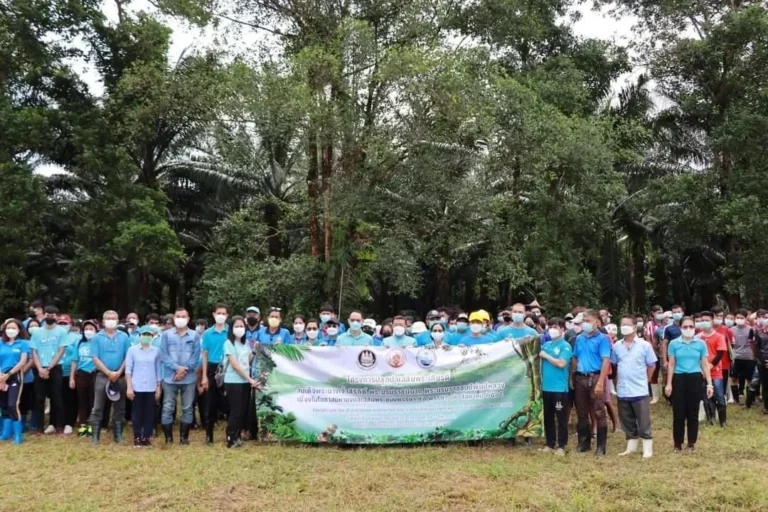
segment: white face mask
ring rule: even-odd
[[[480,333],[483,327],[481,324],[473,323],[469,326],[471,332],[475,334]]]
[[[327,330],[327,334],[330,336],[334,336],[338,334],[338,328],[336,327],[328,327]]]
[[[214,315],[215,322],[220,325],[225,323],[227,319],[227,315],[223,314],[216,314],[218,315]]]
[[[107,329],[115,329],[117,326],[117,320],[114,320],[110,319],[108,320],[104,320],[104,327]]]
[[[572,322],[568,322],[568,320],[565,325],[567,330],[569,330],[573,329],[574,324]]]
[[[39,330],[41,328],[38,326],[33,326],[28,328],[28,332],[31,334]]]
[[[745,319],[741,318],[737,318],[735,321],[735,324],[739,326],[743,326],[745,323]]]
[[[682,330],[681,328],[682,335],[687,338],[691,338],[693,337],[695,333],[695,329],[693,328],[683,328]]]
[[[196,327],[196,331],[200,334],[202,335],[205,331],[205,327],[201,325],[200,325]]]
[[[245,334],[245,327],[234,327],[233,329],[233,333],[236,338],[242,338]]]
[[[621,333],[623,336],[627,336],[631,334],[636,332],[636,326],[630,326],[622,325],[620,329]]]
[[[295,323],[294,326],[294,332],[297,333],[303,333],[305,328],[305,324],[301,323]]]
[[[178,317],[174,317],[174,324],[177,329],[181,329],[187,327],[188,322],[188,318]]]
[[[317,339],[319,332],[319,331],[315,329],[313,330],[307,330],[306,333],[308,338],[312,340]]]
[[[95,336],[96,332],[97,331],[90,329],[88,329],[84,331],[84,335],[86,339],[86,340],[90,340]]]
[[[5,332],[7,337],[12,340],[16,338],[18,335],[19,331],[16,327],[12,328],[8,327],[10,328],[6,328]]]
[[[394,326],[393,328],[393,332],[394,336],[398,336],[399,337],[404,335],[405,333],[405,327],[401,326]]]
[[[555,328],[551,328],[547,331],[549,335],[552,340],[560,339],[561,333],[559,329]]]
[[[718,317],[714,317],[716,318],[713,318],[713,324],[716,326],[722,325],[723,321],[723,319]]]
[[[443,340],[445,332],[432,332],[431,335],[432,339],[435,341],[439,342]]]

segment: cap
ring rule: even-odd
[[[483,322],[485,319],[485,317],[481,311],[474,311],[476,312],[472,312],[469,316],[469,322]]]
[[[332,318],[325,322],[326,327],[328,325],[334,325],[338,326],[338,322],[336,319]]]
[[[564,319],[567,320],[573,320],[574,317],[572,313],[569,313],[565,315]]]
[[[577,324],[581,324],[583,321],[583,313],[578,313],[573,319],[573,323]]]
[[[411,330],[412,334],[420,334],[427,331],[426,323],[419,321],[414,323],[411,327]]]
[[[426,318],[428,319],[437,317],[439,318],[440,317],[440,313],[436,310],[431,310],[427,313]]]
[[[664,314],[664,318],[672,318],[673,315],[671,311],[665,311]]]
[[[545,311],[545,308],[544,308],[539,304],[537,300],[535,300],[526,306],[526,309],[532,309],[537,308],[541,310],[541,311]]]
[[[121,395],[117,384],[113,382],[110,382],[105,389],[107,396],[110,401],[117,401],[120,399]]]
[[[156,332],[156,328],[153,326],[147,325],[143,325],[139,330],[139,334],[145,334],[149,333],[154,335]]]
[[[250,313],[252,312],[258,314],[260,314],[260,310],[258,307],[254,306],[251,306],[246,309],[246,313]]]
[[[465,313],[459,313],[457,317],[457,321],[462,319],[466,321],[470,320],[469,319],[468,315]]]
[[[377,325],[376,321],[372,318],[367,318],[362,322],[362,326],[365,327],[370,327],[375,329]]]
[[[482,321],[490,322],[491,321],[490,316],[490,314],[485,310],[482,309],[475,312],[483,316],[482,317]],[[471,315],[470,317],[470,322],[471,320]]]
[[[72,323],[71,317],[68,315],[59,315],[57,319],[57,323],[60,324],[67,325],[71,325]]]

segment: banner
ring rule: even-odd
[[[280,345],[260,347],[260,356],[255,362],[263,388],[256,396],[261,438],[268,440],[347,444],[394,444],[541,437],[543,423],[537,338],[528,339],[473,346],[457,346],[396,348],[376,347],[331,347]]]

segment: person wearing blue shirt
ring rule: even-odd
[[[491,332],[485,333],[483,331],[485,320],[485,315],[479,311],[475,311],[470,314],[469,319],[469,333],[460,339],[458,341],[458,345],[470,346],[491,343],[497,342],[496,333]]]
[[[33,333],[29,344],[34,362],[35,384],[36,417],[40,422],[36,425],[38,433],[42,433],[44,418],[46,398],[50,398],[53,424],[45,431],[49,433],[55,432],[63,434],[64,421],[62,387],[62,370],[59,364],[64,355],[68,330],[61,326],[56,325],[59,311],[55,306],[46,306],[45,311],[44,326]]]
[[[32,356],[30,343],[31,331],[25,325],[20,338],[27,342],[30,351],[23,371],[24,375],[23,381],[24,385],[20,403],[21,418],[23,431],[27,432],[27,420],[30,412],[32,412],[32,420],[29,424],[30,430],[36,430],[35,409],[36,405],[34,393],[34,361]],[[27,320],[27,324],[33,330],[39,330],[40,326],[36,318],[32,318]]]
[[[85,320],[81,327],[82,333],[78,341],[74,345],[75,355],[70,364],[70,371],[69,388],[75,390],[77,394],[79,430],[78,435],[82,437],[92,435],[93,431],[88,421],[94,402],[94,389],[96,368],[91,355],[92,341],[98,331],[98,326],[93,320]]]
[[[290,342],[290,338],[291,336],[288,330],[282,326],[282,317],[281,310],[278,308],[272,307],[267,320],[267,326],[260,331],[256,339],[259,344],[264,345],[282,344]]]
[[[161,391],[160,362],[160,349],[151,345],[154,338],[154,329],[148,325],[138,329],[139,345],[133,346],[127,351],[125,366],[127,398],[134,403],[132,410],[132,424],[134,432],[134,448],[151,446],[151,442],[154,420],[155,401],[159,399]]]
[[[709,368],[708,351],[705,342],[695,336],[694,320],[690,317],[683,317],[681,321],[681,337],[671,341],[668,348],[668,372],[666,382],[665,395],[672,398],[674,451],[681,452],[687,425],[688,444],[686,449],[693,452],[698,436],[698,416],[701,399],[702,375],[706,380],[706,397],[711,398],[714,392],[713,384]]]
[[[657,363],[657,358],[651,344],[637,335],[638,331],[635,316],[625,315],[620,320],[620,332],[623,338],[612,346],[611,361],[617,367],[614,377],[618,399],[618,410],[622,431],[626,434],[627,448],[620,456],[628,455],[637,451],[639,446],[639,439],[642,439],[643,458],[650,458],[653,454],[653,447],[650,410],[649,383]]]
[[[459,313],[455,320],[455,330],[449,333],[447,339],[447,343],[451,345],[459,345],[462,338],[464,338],[469,332],[469,316],[465,313]]]
[[[64,434],[71,434],[77,419],[78,405],[77,393],[74,387],[70,387],[71,368],[71,364],[77,357],[77,345],[81,338],[80,328],[80,324],[76,322],[69,326],[69,334],[66,341],[64,356],[60,363],[62,370],[62,388],[64,416]]]
[[[216,385],[215,376],[218,368],[224,361],[224,346],[227,340],[229,330],[226,322],[229,315],[229,308],[224,304],[215,304],[212,314],[214,319],[214,325],[206,330],[202,336],[202,365],[201,386],[203,390],[202,401],[204,405],[205,414],[206,444],[214,444],[213,435],[219,412],[225,412],[226,401],[223,393],[223,389]]]
[[[307,335],[305,331],[306,327],[306,321],[304,316],[300,315],[295,315],[293,322],[293,334],[290,338],[290,340],[286,342],[286,344],[301,345],[307,344]]]
[[[441,314],[436,310],[432,310],[427,313],[423,331],[419,333],[416,332],[417,323],[412,326],[412,332],[415,334],[416,346],[427,346],[432,344],[431,329],[434,325],[442,322]],[[419,330],[421,327],[419,324]]]
[[[0,383],[7,388],[0,392],[0,410],[2,414],[2,425],[0,429],[0,440],[9,440],[13,436],[13,444],[22,444],[23,428],[19,406],[24,385],[23,369],[29,356],[29,345],[20,338],[25,331],[22,323],[15,319],[10,319],[3,324],[0,330]]]
[[[90,354],[97,372],[94,383],[94,404],[89,419],[93,433],[92,438],[93,445],[99,443],[105,406],[107,400],[106,391],[107,385],[116,387],[120,395],[118,399],[111,402],[114,441],[118,444],[122,442],[122,431],[125,421],[126,381],[124,377],[125,359],[130,343],[129,337],[125,332],[117,330],[118,320],[118,313],[109,309],[103,315],[103,321],[104,329],[95,336],[90,343]]]
[[[334,308],[329,304],[325,304],[321,306],[319,313],[320,323],[320,339],[330,346],[334,345],[337,335],[344,333],[346,330],[344,324],[340,322],[336,316]],[[330,326],[334,330],[335,334],[332,334],[327,331]]]
[[[255,412],[250,412],[253,408],[253,395],[252,390],[257,387],[258,381],[253,378],[249,370],[253,353],[249,347],[245,338],[246,328],[242,317],[237,316],[233,318],[230,332],[224,348],[226,370],[223,379],[229,410],[227,429],[227,448],[242,447],[241,432],[247,429],[251,429],[249,414],[253,414],[255,419]]]
[[[391,347],[410,347],[415,345],[415,339],[406,335],[406,318],[401,315],[393,317],[392,328],[393,335],[389,337],[384,338],[382,342],[382,346],[390,348]]]
[[[190,318],[188,311],[184,308],[178,308],[174,314],[174,327],[163,332],[161,339],[161,346],[160,350],[163,375],[162,387],[163,401],[161,420],[166,444],[173,444],[173,420],[177,397],[181,395],[182,414],[180,428],[180,445],[189,445],[189,434],[193,421],[193,406],[196,390],[196,372],[200,362],[201,346],[199,333],[188,328]]]
[[[335,318],[331,318],[325,323],[325,327],[323,330],[322,326],[320,330],[319,345],[322,346],[335,346],[340,334],[339,326],[338,322]]]
[[[582,334],[577,337],[575,342],[572,362],[573,378],[576,405],[578,417],[578,441],[577,452],[584,452],[591,449],[590,410],[595,417],[597,426],[597,443],[596,456],[605,456],[607,441],[607,418],[604,394],[607,376],[610,365],[611,343],[607,335],[600,331],[600,320],[597,312],[590,309],[583,313]]]
[[[348,331],[338,336],[336,343],[337,346],[373,346],[373,337],[362,331],[362,325],[363,319],[361,311],[352,311],[349,316],[348,321],[350,326]]]
[[[518,303],[511,306],[511,324],[500,328],[495,334],[497,340],[512,339],[517,340],[529,337],[538,337],[539,333],[531,327],[525,324],[525,305]]]
[[[565,320],[561,318],[551,318],[549,324],[548,332],[552,340],[542,345],[539,355],[541,363],[543,410],[546,445],[542,452],[553,452],[560,456],[564,456],[568,438],[569,396],[569,376],[572,353],[571,345],[564,339],[565,327]]]
[[[245,337],[250,349],[253,350],[260,332],[264,328],[261,324],[260,317],[260,309],[255,306],[251,306],[246,309],[246,315],[245,319],[246,325],[246,332]]]

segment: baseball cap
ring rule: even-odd
[[[573,323],[577,324],[581,324],[583,321],[583,313],[578,313],[573,319]]]
[[[325,323],[327,325],[338,325],[338,321],[336,319],[332,318]]]
[[[377,324],[376,325],[376,321],[372,318],[367,318],[362,322],[362,326],[365,327],[370,327],[375,329]]]
[[[427,319],[434,318],[438,318],[440,317],[440,313],[436,310],[431,310],[427,313],[426,317]]]
[[[459,320],[463,320],[467,321],[469,320],[469,316],[465,313],[460,313],[457,317],[457,321]]]
[[[105,389],[107,396],[110,401],[118,401],[121,396],[117,383],[110,382]]]
[[[260,310],[258,307],[254,306],[251,306],[246,309],[246,313],[250,313],[252,312],[258,314],[260,314]]]
[[[71,317],[68,315],[59,315],[57,319],[57,323],[61,325],[71,325],[72,323]]]
[[[426,323],[419,321],[414,323],[411,327],[411,330],[412,334],[419,334],[427,331]]]
[[[151,334],[155,334],[156,332],[156,327],[147,325],[143,325],[139,330],[139,334],[147,334],[147,333]]]
[[[483,321],[490,322],[490,314],[485,310],[482,309],[475,312],[483,316],[482,317],[481,320]],[[470,322],[471,320],[471,315],[470,317]]]
[[[469,316],[469,322],[483,322],[485,319],[485,315],[483,315],[483,312],[479,311],[474,311],[476,312],[472,312]]]

